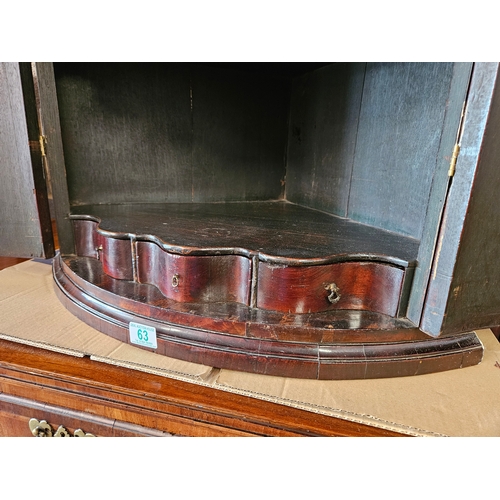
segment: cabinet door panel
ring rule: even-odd
[[[1,176],[0,189],[0,255],[14,257],[53,257],[54,250],[47,195],[43,171],[42,156],[40,147],[33,80],[30,81],[30,65],[21,66],[17,63],[0,63],[0,172]],[[24,97],[21,72],[25,76]]]

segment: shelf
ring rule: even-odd
[[[91,205],[72,207],[72,218],[87,218],[99,222],[99,230],[115,237],[153,241],[167,251],[184,255],[236,254],[248,256],[258,255],[260,260],[279,264],[298,265],[322,264],[347,260],[368,260],[386,262],[405,267],[415,264],[419,244],[417,240],[283,201],[271,202],[185,203],[151,204]]]

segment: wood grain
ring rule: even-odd
[[[120,429],[120,422],[135,426],[182,436],[399,436],[397,432],[336,418],[177,380],[92,361],[86,357],[79,358],[0,340],[0,397],[9,397],[16,406],[0,410],[0,430],[3,435],[15,436],[26,435],[29,418],[36,416],[30,411],[37,402],[47,405],[47,411],[57,407],[53,413],[37,412],[41,419],[48,415],[51,423],[66,424],[61,408],[70,412],[85,412],[88,421],[70,421],[72,429],[77,423],[89,433],[92,428],[90,420],[104,419],[95,429],[97,436],[111,419],[114,423],[111,429],[115,432]],[[22,413],[19,407],[25,401],[32,401]]]
[[[453,70],[453,63],[368,63],[366,71],[349,199],[348,216],[352,219],[416,238],[421,238],[429,196],[440,144]],[[462,102],[457,107],[461,109]]]
[[[369,310],[393,316],[397,313],[404,273],[402,269],[387,265],[370,262],[346,262],[322,266],[296,267],[273,266],[266,263],[260,263],[258,285],[257,304],[259,308],[291,313],[312,313],[336,309]],[[336,291],[332,294],[333,289],[327,289],[333,285]],[[332,297],[333,303],[328,300],[328,296]]]
[[[58,238],[56,246],[64,254],[75,254],[72,224],[68,217],[70,210],[64,154],[61,133],[61,129],[53,66],[52,63],[34,63],[34,83],[37,100],[41,131],[45,138],[46,144],[46,162],[48,167],[46,171],[51,197],[53,201],[53,217]]]
[[[129,63],[55,63],[55,73],[70,200],[71,204],[142,202],[175,202],[276,199],[281,196],[285,171],[284,154],[287,130],[289,91],[289,79],[193,64]]]
[[[0,166],[2,177],[0,184],[0,235],[0,255],[7,257],[39,257],[50,256],[51,250],[47,247],[50,236],[50,226],[41,230],[40,221],[46,222],[43,201],[43,193],[40,193],[40,208],[37,203],[37,189],[43,189],[39,181],[43,173],[38,138],[30,125],[30,136],[28,133],[27,120],[20,69],[18,63],[0,63]],[[35,112],[35,129],[36,127],[36,108],[31,109],[30,116]],[[30,141],[35,141],[31,143],[35,150],[30,151]],[[34,93],[30,102],[34,106]],[[39,207],[43,213],[39,215]],[[39,172],[33,172],[37,167]]]

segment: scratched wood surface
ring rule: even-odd
[[[169,251],[182,254],[240,254],[249,256],[259,254],[262,259],[285,262],[289,260],[296,264],[315,264],[330,260],[341,260],[349,257],[390,262],[405,267],[414,262],[418,249],[418,240],[353,222],[347,219],[334,216],[286,202],[249,202],[245,203],[168,204],[139,204],[78,206],[72,208],[72,217],[90,216],[97,221],[100,230],[104,233],[124,238],[134,235],[139,239],[155,241]],[[82,241],[87,241],[88,237],[82,234]],[[94,255],[92,244],[88,251]]]

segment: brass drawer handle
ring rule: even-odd
[[[331,304],[335,304],[340,300],[341,296],[340,291],[338,287],[335,283],[331,283],[326,285],[325,284],[325,289],[329,292],[330,292],[328,296],[327,295],[327,299]]]
[[[35,437],[72,437],[70,432],[66,428],[60,425],[54,434],[50,425],[45,420],[39,421],[33,417],[29,422],[29,426],[30,430]],[[83,432],[80,428],[74,431],[74,437],[96,437],[92,434]]]

